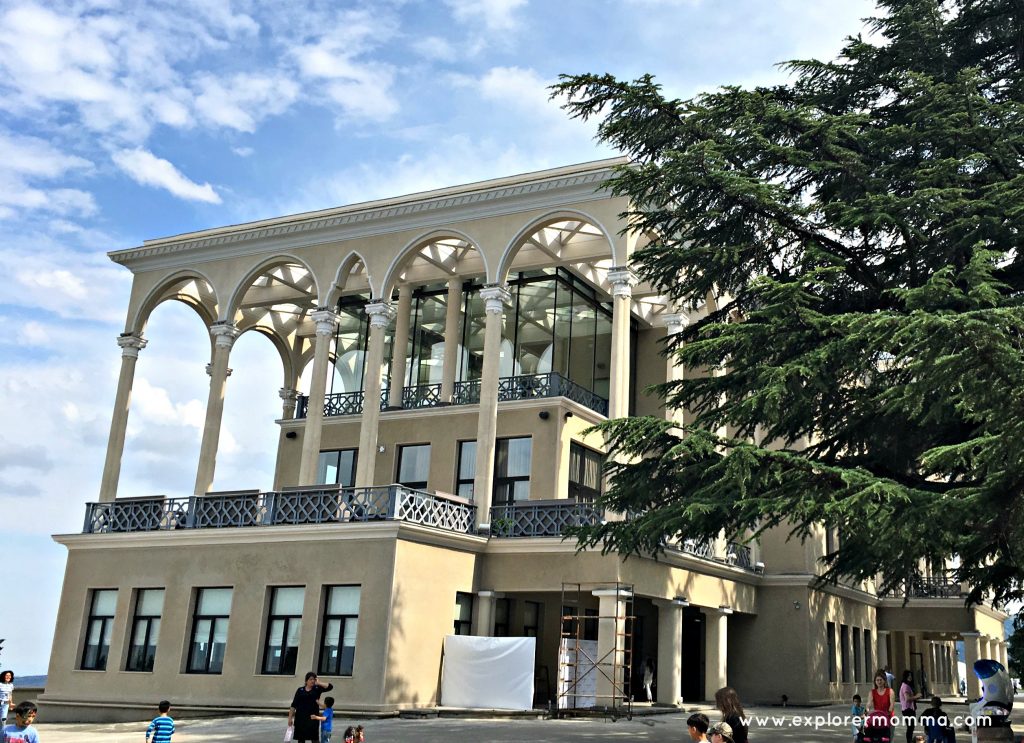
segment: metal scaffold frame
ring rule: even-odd
[[[558,658],[558,689],[555,712],[560,718],[579,709],[601,710],[614,720],[621,716],[632,719],[632,695],[631,685],[633,650],[633,630],[635,623],[633,585],[619,582],[587,583],[562,582],[560,627],[561,633]],[[614,597],[613,606],[623,608],[612,615],[586,614],[583,607],[594,591],[607,592]],[[585,638],[587,627],[596,624],[598,632],[612,630],[612,643],[604,642],[605,648],[597,642]]]

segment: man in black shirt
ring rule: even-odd
[[[293,740],[297,743],[304,742],[319,743],[319,721],[312,717],[321,715],[318,701],[321,694],[333,689],[333,684],[320,682],[316,673],[310,672],[306,674],[304,686],[297,689],[290,706],[288,718],[288,726],[294,727]]]

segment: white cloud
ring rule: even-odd
[[[292,80],[282,75],[247,74],[242,73],[223,80],[207,75],[199,77],[196,82],[199,92],[195,100],[196,110],[200,117],[214,124],[249,133],[254,132],[258,121],[268,116],[282,113],[298,98],[299,86]]]
[[[488,32],[507,32],[515,29],[520,25],[520,21],[516,16],[516,11],[527,4],[527,0],[445,0],[445,4],[452,10],[453,15],[459,22],[469,24],[481,23]]]
[[[73,172],[89,172],[93,166],[89,160],[62,152],[52,144],[37,137],[17,135],[0,130],[0,219],[13,219],[22,211],[40,210],[62,215],[75,214],[90,215],[96,212],[96,205],[92,195],[79,189],[66,188],[48,189],[39,182],[59,178]]]
[[[251,156],[254,152],[254,149],[251,147],[233,147],[232,152],[238,156],[243,158]]]
[[[457,58],[456,50],[446,39],[435,36],[428,36],[417,40],[411,45],[413,50],[421,56],[428,59],[448,62],[453,61]]]
[[[350,28],[345,34],[324,37],[315,42],[296,47],[292,52],[301,72],[308,78],[315,81],[331,100],[340,105],[344,113],[377,121],[389,118],[399,110],[399,104],[391,89],[394,79],[394,69],[388,64],[356,60],[354,52],[362,46],[358,39],[352,44],[353,33]]]
[[[189,179],[168,161],[157,157],[143,148],[136,148],[131,150],[122,150],[113,154],[112,158],[118,167],[138,183],[164,189],[179,198],[216,204],[221,203],[221,198],[209,183],[198,184]]]

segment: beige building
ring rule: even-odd
[[[620,160],[610,160],[167,238],[110,255],[135,275],[124,333],[119,338],[122,366],[99,497],[85,506],[84,533],[55,536],[69,551],[46,692],[41,698],[48,720],[142,718],[165,696],[184,714],[286,707],[307,669],[333,681],[338,708],[371,712],[437,705],[445,635],[536,636],[536,702],[544,705],[558,697],[559,644],[564,633],[596,642],[619,666],[598,693],[640,699],[644,660],[655,661],[657,702],[703,701],[728,682],[748,702],[820,703],[866,693],[876,667],[924,671],[929,689],[949,694],[957,687],[955,641],[964,640],[968,658],[1007,656],[1000,613],[984,607],[965,610],[959,589],[939,573],[909,579],[908,597],[879,597],[871,584],[814,588],[818,558],[830,545],[824,530],[803,545],[774,532],[751,544],[679,539],[658,559],[582,553],[560,537],[564,526],[602,519],[592,503],[601,490],[602,441],[586,429],[610,416],[669,415],[643,389],[681,373],[660,355],[661,341],[700,314],[677,311],[627,268],[643,237],[622,230],[627,202],[600,189]],[[152,309],[173,299],[197,311],[211,333],[210,392],[193,496],[175,499],[117,492],[135,366]],[[280,378],[267,381],[266,395],[280,393],[279,443],[273,491],[211,492],[233,341],[243,332],[264,333],[280,352]]]

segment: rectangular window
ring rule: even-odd
[[[530,475],[532,455],[532,439],[528,437],[497,439],[495,454],[494,496],[493,501],[495,505],[509,504],[522,500],[528,500],[530,493]]]
[[[854,676],[853,681],[859,683],[863,679],[862,666],[861,638],[862,638],[860,629],[855,627],[852,631],[853,647]]]
[[[332,586],[327,588],[322,635],[319,654],[318,673],[330,676],[352,676],[353,672],[360,599],[361,586]]]
[[[471,635],[472,631],[472,623],[473,595],[469,593],[457,592],[454,610],[454,635]]]
[[[834,683],[837,679],[837,664],[836,641],[836,628],[834,622],[827,622],[826,626],[828,658],[828,681]]]
[[[601,493],[602,483],[602,469],[605,455],[572,441],[570,447],[569,474],[569,498],[581,502],[593,503]]]
[[[540,602],[524,601],[523,637],[538,637],[540,622]]]
[[[354,487],[354,482],[358,449],[343,449],[337,450],[321,451],[319,454],[317,484],[338,484],[344,487]]]
[[[117,590],[113,589],[92,590],[89,615],[86,626],[86,633],[81,666],[82,670],[105,670],[109,652],[110,638],[113,621],[116,612]]]
[[[430,454],[431,448],[430,444],[422,444],[418,445],[404,445],[399,447],[397,482],[406,487],[418,489],[425,489],[428,485],[430,461]]]
[[[271,591],[270,611],[267,622],[267,633],[264,647],[262,673],[267,674],[294,675],[295,671],[302,617],[304,594],[305,589],[301,587],[273,587]]]
[[[471,500],[473,500],[476,458],[476,441],[459,441],[458,460],[458,466],[456,478],[456,495]]]
[[[872,648],[871,631],[866,628],[863,632],[864,680],[869,683],[873,682]]]
[[[125,671],[152,672],[154,664],[164,598],[164,589],[141,589],[137,592],[136,605],[132,625],[130,646]]]
[[[845,683],[850,681],[850,669],[849,644],[850,636],[849,627],[844,624],[840,626],[840,638],[841,676],[841,680]]]
[[[196,602],[186,672],[193,673],[218,674],[222,672],[227,637],[233,589],[229,588],[202,588],[197,590]]]
[[[499,637],[505,637],[509,636],[510,625],[510,616],[511,610],[510,599],[504,598],[498,598],[495,602],[495,613],[494,636]]]

